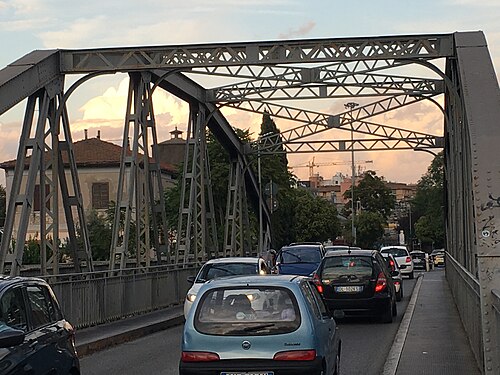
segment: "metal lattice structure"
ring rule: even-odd
[[[77,50],[36,51],[0,71],[0,114],[29,97],[18,160],[32,147],[35,167],[27,172],[32,183],[38,170],[55,195],[55,175],[48,172],[59,166],[41,161],[42,149],[60,155],[59,147],[44,147],[44,139],[50,135],[38,125],[36,137],[29,137],[34,101],[39,96],[43,113],[65,113],[64,100],[56,104],[51,90],[64,76],[75,74],[101,75],[127,71],[132,77],[150,75],[155,85],[190,103],[191,110],[185,168],[178,235],[174,259],[180,262],[205,259],[212,256],[244,253],[244,204],[240,204],[243,190],[254,207],[259,207],[259,185],[249,161],[251,153],[296,152],[333,152],[406,149],[445,149],[446,167],[447,217],[446,228],[448,253],[463,274],[478,284],[477,304],[480,308],[479,316],[467,317],[461,308],[462,319],[478,323],[468,331],[470,338],[477,331],[482,350],[474,352],[486,375],[498,373],[500,368],[498,349],[499,319],[495,320],[495,296],[500,295],[500,263],[499,212],[500,160],[497,149],[499,142],[500,99],[498,83],[482,32],[459,33],[452,34],[304,40]],[[228,152],[232,163],[224,244],[218,244],[213,227],[209,166],[206,156],[205,129],[210,130]],[[224,108],[261,114],[266,113],[289,124],[277,135],[264,136],[259,141],[259,147],[244,147],[223,115]],[[443,114],[443,131],[438,134],[429,134],[384,123],[384,115],[411,108],[423,102],[435,103]],[[18,161],[7,216],[13,219],[16,205],[21,207],[21,223],[29,214],[34,192],[31,188],[20,191],[24,163]],[[263,250],[269,247],[270,231],[269,209],[264,205],[262,226],[265,230]],[[347,110],[325,103],[354,98],[361,104]],[[75,204],[60,180],[62,204],[81,210],[81,202]],[[138,169],[139,133],[136,134],[131,167]],[[138,208],[146,206],[148,189],[137,189],[140,200],[134,203]],[[9,246],[2,242],[0,261],[2,268],[9,258]],[[458,306],[467,283],[460,281],[454,292]],[[21,246],[14,251],[14,270],[21,266],[22,251]],[[123,195],[125,211],[131,210],[133,191]],[[129,252],[114,245],[111,251],[119,255],[121,264]],[[64,141],[57,144],[71,150],[71,138],[69,132]],[[16,242],[23,243],[26,232],[21,225]],[[54,227],[43,223],[45,236],[59,224],[54,219]],[[51,135],[55,135],[61,117],[56,116]],[[91,265],[90,244],[86,244],[87,263]],[[360,137],[355,139],[342,138],[348,131]],[[5,237],[10,238],[12,227],[7,224]],[[130,162],[124,154],[121,166]],[[50,210],[43,215],[51,218]]]

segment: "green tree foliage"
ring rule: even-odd
[[[395,198],[390,189],[382,178],[378,177],[375,171],[368,171],[364,173],[363,177],[354,188],[354,197],[355,203],[360,200],[363,211],[378,213],[384,218],[385,222],[395,207]],[[350,215],[351,207],[351,190],[347,190],[344,194],[344,197],[349,200],[345,207],[345,211]]]
[[[294,231],[294,236],[287,242],[299,241],[319,241],[323,242],[336,237],[339,232],[339,225],[336,208],[334,204],[324,199],[312,195],[308,190],[302,189],[292,189],[292,200],[294,208],[294,215],[291,222],[289,222],[290,226]]]
[[[421,243],[431,245],[433,242],[435,247],[444,247],[445,238],[444,217],[444,193],[443,189],[444,173],[444,163],[443,152],[440,152],[433,160],[427,171],[418,182],[416,194],[411,203],[415,219],[415,234]]]
[[[356,227],[357,231],[357,245],[362,248],[369,249],[376,249],[384,234],[384,227],[386,220],[379,212],[364,211],[356,215],[355,222]]]
[[[6,191],[5,187],[0,184],[0,227],[3,227],[5,222],[6,210]]]
[[[112,234],[112,226],[106,214],[99,214],[96,210],[92,210],[87,213],[87,217],[86,217],[89,239],[91,244],[92,256],[93,260],[102,261],[109,260],[110,251]]]

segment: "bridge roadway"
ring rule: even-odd
[[[370,375],[461,374],[475,375],[480,373],[471,351],[442,269],[437,269],[421,275],[418,279],[404,281],[405,296],[398,306],[397,319],[391,324],[382,324],[375,321],[356,319],[343,320],[339,323],[343,344],[341,360],[341,373],[345,375],[354,374]],[[77,333],[77,342],[81,357],[82,374],[115,374],[120,375],[135,374],[177,374],[177,368],[181,350],[180,345],[183,325],[177,320],[172,327],[164,329],[153,319],[142,328],[134,327],[141,322],[133,323],[126,319],[120,322],[98,327],[82,330]],[[114,333],[118,335],[115,343],[121,343],[103,350],[91,353],[91,350],[113,344],[113,340],[106,340],[106,336],[111,337]],[[168,317],[165,312],[163,320],[174,319],[180,315],[182,310],[175,307]],[[125,341],[141,335],[141,329],[145,333],[147,329],[157,332],[129,341]]]

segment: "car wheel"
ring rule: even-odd
[[[395,316],[393,317],[397,316],[397,306],[395,302],[394,303],[392,307],[392,316]]]
[[[393,308],[392,303],[389,303],[386,309],[382,315],[381,318],[382,323],[392,323],[393,319]]]
[[[396,301],[400,302],[401,301],[403,297],[402,286],[400,286],[400,290],[396,293]]]
[[[340,375],[340,353],[338,352],[336,356],[336,360],[334,372],[334,375]]]
[[[409,275],[409,279],[414,279],[414,272],[412,271]]]

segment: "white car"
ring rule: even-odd
[[[199,290],[206,281],[216,278],[238,275],[253,275],[258,274],[263,275],[272,273],[270,269],[263,258],[257,257],[231,257],[227,258],[222,258],[212,259],[208,261],[202,266],[197,275],[188,277],[188,281],[193,283],[192,287],[188,290],[184,304],[184,316],[186,319],[192,305],[195,300]]]
[[[395,245],[391,246],[385,246],[380,249],[381,254],[387,253],[392,254],[399,266],[401,271],[402,275],[408,275],[410,279],[414,279],[414,266],[412,258],[406,246],[402,245]]]

